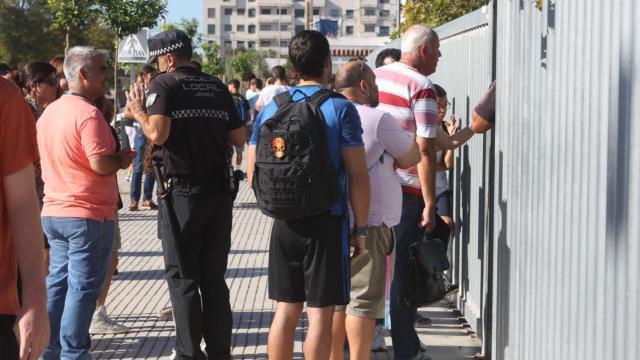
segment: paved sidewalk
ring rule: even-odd
[[[130,327],[132,331],[123,335],[96,336],[92,338],[92,354],[95,359],[168,359],[174,344],[174,330],[172,321],[165,321],[157,317],[157,311],[170,303],[168,291],[163,276],[163,261],[160,242],[156,235],[156,212],[148,210],[133,212],[128,211],[129,183],[124,181],[124,174],[120,174],[120,187],[125,207],[120,213],[120,225],[122,233],[122,248],[120,254],[119,274],[114,280],[107,301],[108,311],[112,318]],[[241,191],[235,203],[231,250],[226,278],[230,288],[234,323],[232,343],[233,359],[266,359],[268,332],[275,304],[267,298],[267,276],[268,242],[272,221],[257,209],[252,192],[246,187],[246,182],[241,182]],[[434,360],[471,358],[480,351],[479,342],[466,334],[452,309],[443,304],[420,311],[433,319],[434,327],[418,329],[424,343],[429,345],[428,353]],[[302,342],[306,332],[307,323],[304,317],[297,329],[294,350],[294,359],[302,359]],[[390,351],[373,354],[373,359],[393,359]],[[392,343],[387,336],[387,346]]]

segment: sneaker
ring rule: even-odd
[[[156,204],[151,200],[146,200],[142,202],[141,206],[145,207],[149,207],[150,210],[157,210],[158,208],[157,204]]]
[[[138,205],[137,201],[133,201],[133,199],[130,203],[129,207],[129,211],[137,211],[138,209]]]
[[[422,315],[418,314],[415,322],[415,326],[419,328],[426,327],[431,327],[432,325],[432,321],[431,319],[427,317],[423,317]]]
[[[110,318],[107,314],[105,306],[100,306],[94,313],[89,331],[90,336],[91,335],[122,334],[129,332],[129,327],[123,325],[118,323]]]
[[[381,325],[376,325],[373,340],[372,339],[371,351],[376,352],[387,351],[386,347],[385,338],[383,333],[384,327]]]
[[[411,359],[414,360],[431,360],[431,357],[427,356],[424,352],[420,351],[416,356]]]
[[[173,320],[173,317],[172,306],[166,306],[158,311],[158,317],[159,317],[164,320],[169,321]]]

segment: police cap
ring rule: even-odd
[[[148,65],[155,62],[158,56],[177,51],[179,50],[187,54],[190,58],[192,54],[192,49],[191,40],[187,34],[180,30],[167,30],[155,35],[148,39],[149,58],[147,61]]]

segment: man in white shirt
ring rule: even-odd
[[[286,72],[283,66],[278,65],[273,67],[271,72],[271,76],[275,83],[263,89],[260,93],[257,101],[255,107],[256,112],[258,112],[265,106],[272,101],[275,96],[279,94],[289,90],[290,88],[287,83]]]

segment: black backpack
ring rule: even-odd
[[[344,97],[329,90],[321,89],[310,97],[298,90],[305,97],[305,101],[294,101],[288,91],[273,97],[277,107],[275,114],[261,125],[257,144],[255,169],[253,181],[253,188],[259,208],[267,215],[279,219],[287,220],[317,215],[328,211],[338,200],[338,173],[331,163],[327,137],[327,128],[324,116],[320,109],[321,104],[331,97]]]

